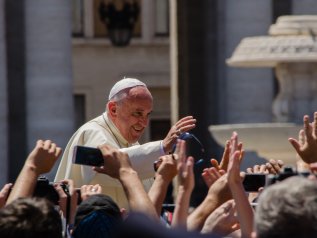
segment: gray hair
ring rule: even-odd
[[[258,238],[291,237],[317,237],[317,182],[298,176],[294,176],[283,181],[266,188],[260,196],[255,215],[255,228]]]

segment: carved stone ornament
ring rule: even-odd
[[[231,58],[226,61],[228,65],[236,67],[275,67],[278,63],[297,62],[317,62],[317,42],[316,38],[317,28],[317,16],[285,16],[278,18],[277,23],[271,26],[269,31],[270,36],[247,37],[242,40],[234,52]]]

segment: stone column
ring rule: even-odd
[[[93,38],[94,34],[94,1],[88,0],[84,0],[83,3],[83,7],[84,7],[83,11],[84,11],[83,15],[83,19],[84,23],[83,22],[84,30],[84,37],[87,38]]]
[[[303,63],[295,62],[297,63],[281,63],[276,66],[276,75],[278,79],[280,86],[280,91],[275,100],[273,106],[273,112],[275,116],[279,122],[293,122],[301,124],[302,122],[303,115],[308,114],[312,116],[317,107],[317,63],[312,62],[308,63],[307,62]]]
[[[4,0],[0,0],[0,147],[1,155],[0,172],[1,170],[0,177],[0,182],[1,186],[7,182],[8,176],[8,140],[7,142],[8,134],[7,130],[8,126],[8,120],[7,122],[8,115],[8,111],[7,84],[6,69],[7,63],[6,65],[5,34],[5,27],[4,4]]]
[[[222,92],[225,96],[222,110],[225,110],[226,114],[222,123],[270,122],[272,119],[271,107],[273,99],[273,82],[272,71],[269,69],[242,69],[225,67],[224,79],[220,79],[222,86]],[[226,59],[230,57],[236,46],[245,36],[266,35],[271,22],[271,1],[239,0],[241,1],[226,1],[224,22],[223,27],[225,33],[223,41],[226,54]],[[256,100],[250,100],[251,98]]]
[[[142,25],[142,41],[145,43],[150,43],[154,36],[154,29],[155,23],[154,19],[155,13],[155,2],[152,0],[145,0],[147,1],[142,1],[141,20],[142,19],[141,23]],[[153,27],[148,27],[149,25]]]
[[[317,1],[315,0],[299,0],[301,1],[296,0],[292,0],[292,14],[295,15],[316,15],[317,7]]]
[[[178,86],[178,56],[177,51],[178,53],[177,34],[177,1],[171,0],[169,1],[170,13],[170,50],[171,72],[171,121],[172,123],[176,123],[179,117],[179,107]]]
[[[63,0],[27,0],[25,6],[26,56],[26,82],[27,104],[27,141],[29,152],[33,147],[38,139],[51,139],[59,145],[64,148],[73,131],[73,101],[72,86],[71,41],[71,2]]]

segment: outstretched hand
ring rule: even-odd
[[[230,140],[227,140],[226,143],[222,158],[219,165],[218,161],[215,159],[211,159],[211,161],[210,161],[214,168],[218,170],[218,171],[222,170],[227,171],[230,157],[232,156],[234,152],[238,150],[239,151],[240,151],[241,153],[243,144],[240,142],[238,142],[238,134],[235,132],[233,132],[231,137]]]
[[[172,222],[172,226],[181,226],[186,227],[187,224],[188,210],[189,207],[191,194],[195,184],[194,177],[193,167],[194,163],[194,157],[187,157],[186,152],[186,142],[183,140],[178,140],[175,153],[177,154],[178,160],[178,166],[177,164],[178,172],[177,178],[178,180],[178,187],[177,191],[178,191],[176,200],[175,204],[176,204],[175,208]]]
[[[178,136],[182,133],[193,129],[196,125],[196,119],[195,119],[191,116],[188,116],[184,117],[175,123],[176,124],[172,126],[168,133],[166,137],[164,138],[163,143],[164,152],[167,154],[171,152],[172,152],[173,146],[176,144]]]
[[[179,186],[183,188],[185,190],[190,192],[191,193],[195,185],[193,168],[194,164],[194,158],[190,156],[191,157],[187,157],[186,152],[186,142],[182,140],[179,140],[177,144],[176,152],[178,156],[178,166],[177,164],[178,172],[178,180]]]
[[[227,139],[226,143],[220,164],[218,162],[216,159],[211,159],[210,161],[212,165],[215,169],[219,171],[222,170],[227,171],[228,163],[229,163],[230,151],[230,141],[228,140]]]
[[[234,200],[236,204],[238,217],[240,224],[242,237],[250,237],[253,230],[253,211],[250,205],[244,189],[242,184],[242,180],[240,172],[240,165],[245,151],[238,149],[238,146],[234,146],[234,148],[230,151],[232,152],[230,158],[228,166],[228,183]],[[238,143],[238,137],[236,133],[234,145]]]
[[[314,115],[314,120],[311,124],[309,121],[309,116],[305,115],[303,118],[304,129],[300,130],[299,135],[299,139],[297,140],[293,138],[289,138],[289,141],[303,161],[307,163],[312,163],[317,162],[317,112],[315,112]]]
[[[205,183],[208,188],[218,179],[227,172],[223,171],[225,170],[217,170],[216,168],[212,167],[208,168],[206,168],[203,170],[202,177]]]

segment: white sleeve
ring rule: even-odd
[[[131,162],[133,167],[137,172],[140,178],[142,179],[149,178],[154,176],[154,170],[153,165],[154,161],[158,159],[161,155],[161,141],[153,141],[155,142],[151,142],[140,145],[136,145],[131,147],[126,148],[122,148],[121,150],[128,153]]]

